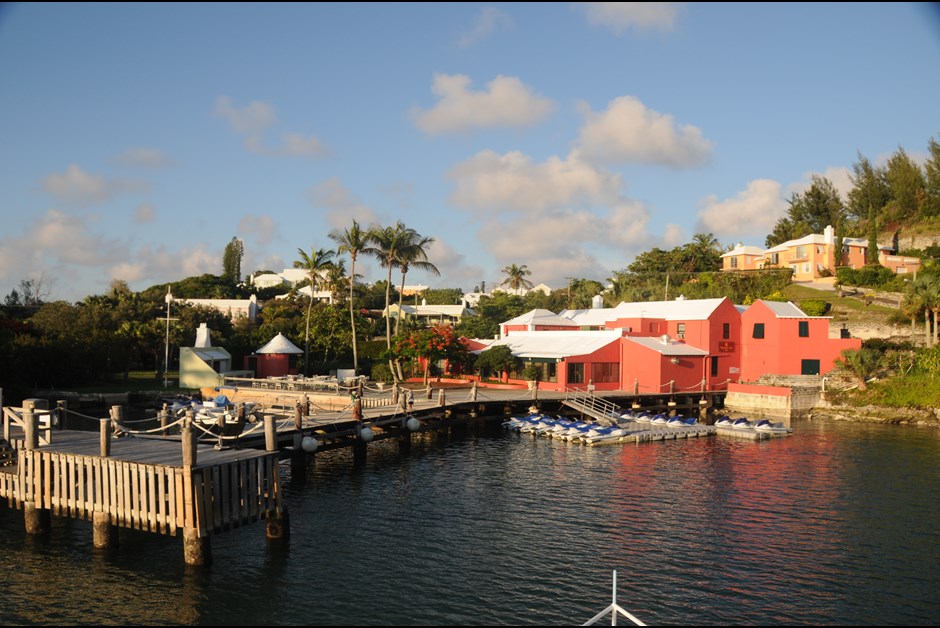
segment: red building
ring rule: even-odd
[[[824,375],[831,370],[844,349],[858,350],[861,346],[861,340],[851,338],[829,339],[829,317],[809,317],[792,303],[772,302],[759,300],[744,311],[741,317],[741,380],[754,381],[764,374],[795,375]]]
[[[598,329],[622,329],[626,335],[634,337],[659,337],[667,334],[673,339],[704,351],[709,356],[706,369],[699,374],[699,381],[705,377],[709,388],[717,388],[729,381],[737,381],[740,371],[740,352],[739,341],[741,326],[741,311],[726,297],[710,299],[680,299],[669,301],[620,303],[616,308],[565,311],[560,315],[570,318],[583,327]],[[629,390],[633,385],[632,379],[625,379]],[[624,355],[624,361],[631,360],[630,356]]]

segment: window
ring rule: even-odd
[[[809,321],[799,321],[799,337],[805,338],[809,338]]]
[[[657,322],[650,322],[649,325],[649,333],[654,334],[658,334],[659,332],[659,323]]]
[[[596,363],[592,364],[592,379],[594,383],[612,382],[617,384],[619,381],[619,363],[614,362],[612,363]]]
[[[729,260],[731,269],[732,268],[737,268],[738,266],[738,259],[735,257],[731,257]]]
[[[720,359],[717,357],[711,357],[711,368],[710,373],[712,377],[717,377],[719,373],[718,360]]]
[[[726,339],[724,340],[730,339],[730,323],[723,323],[722,330],[722,339]]]
[[[568,363],[567,368],[567,383],[572,384],[584,384],[584,363]]]
[[[765,336],[765,323],[755,323],[753,328],[753,332],[752,337],[756,339],[763,339]]]
[[[796,247],[795,258],[799,259],[804,258],[805,258],[807,254],[806,251],[806,247],[804,246],[798,246]]]
[[[677,339],[684,339],[686,331],[686,323],[677,323]]]
[[[778,265],[779,263],[779,253],[774,253],[770,254],[770,259],[769,263],[772,265]]]

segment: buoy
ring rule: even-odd
[[[406,422],[406,426],[410,431],[414,432],[420,430],[421,424],[419,420],[412,416],[408,418]]]
[[[370,427],[363,427],[360,432],[360,437],[362,441],[367,442],[371,442],[373,439],[373,433]]]
[[[312,453],[316,451],[318,447],[318,442],[316,438],[309,436],[304,436],[301,442],[301,447],[304,451],[308,453]]]

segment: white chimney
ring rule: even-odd
[[[212,346],[209,331],[207,327],[207,323],[201,323],[196,332],[195,348],[208,348]]]
[[[830,244],[834,244],[834,228],[829,224],[824,230],[824,242]]]
[[[603,309],[603,296],[599,294],[592,297],[591,304],[592,309]]]

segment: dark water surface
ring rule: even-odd
[[[52,535],[38,540],[25,537],[21,513],[0,505],[0,622],[9,623],[289,624],[560,625],[582,623],[610,603],[610,570],[618,569],[619,603],[649,624],[940,624],[940,430],[909,427],[809,422],[797,424],[795,436],[759,443],[718,438],[593,448],[517,435],[447,439],[428,436],[403,457],[392,443],[371,446],[367,465],[355,469],[347,451],[319,454],[302,487],[286,483],[293,535],[288,549],[268,547],[261,523],[213,538],[214,565],[207,571],[186,571],[180,540],[122,531],[120,549],[109,555],[92,550],[91,524],[54,518]]]

